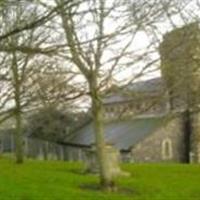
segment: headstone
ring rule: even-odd
[[[40,146],[39,151],[37,157],[38,160],[44,160],[44,157],[42,148]]]
[[[96,151],[94,146],[92,146],[91,149],[87,149],[85,153],[86,158],[85,160],[86,168],[86,172],[93,173],[98,173],[99,171],[99,167],[97,163],[96,155]]]
[[[120,168],[120,154],[118,150],[116,149],[111,145],[107,145],[106,147],[107,159],[107,170],[109,170],[109,175],[110,173],[112,177],[121,176],[129,176],[129,173],[125,172],[123,172]],[[99,165],[97,159],[96,149],[93,145],[92,148],[86,151],[86,172],[93,173],[99,173]]]

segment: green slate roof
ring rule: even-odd
[[[104,125],[105,130],[106,142],[113,144],[114,146],[120,150],[127,150],[152,133],[158,128],[162,125],[166,118],[162,117],[150,117],[152,118],[133,119],[129,120],[117,121],[109,122]],[[70,143],[84,145],[89,145],[94,144],[95,140],[94,139],[94,135],[93,124],[91,121],[91,123],[87,125],[81,129],[76,132],[72,138],[71,137]]]

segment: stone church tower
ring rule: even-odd
[[[160,46],[161,63],[161,67],[162,75],[166,82],[168,90],[170,106],[171,110],[181,111],[185,113],[185,122],[186,146],[188,154],[188,162],[195,162],[200,163],[200,28],[198,23],[193,23],[176,29],[165,35],[163,41]]]

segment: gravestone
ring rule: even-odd
[[[111,145],[106,145],[107,161],[107,170],[109,170],[109,175],[110,173],[112,177],[123,176],[129,176],[129,173],[125,172],[123,172],[120,168],[120,154],[118,150]],[[95,146],[92,146],[92,148],[86,151],[86,172],[91,173],[99,173],[99,165],[97,159],[96,149]]]
[[[89,173],[98,173],[99,171],[99,167],[97,163],[96,154],[96,149],[93,145],[91,148],[86,150],[85,153],[85,163],[86,167],[85,165],[86,170],[85,171]]]

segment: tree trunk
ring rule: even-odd
[[[187,109],[184,113],[184,130],[185,140],[184,138],[185,144],[185,160],[183,160],[187,163],[190,163],[190,158],[191,160],[190,156],[191,146],[191,141],[192,127],[192,123],[191,114],[189,109]]]
[[[99,163],[100,177],[100,183],[103,189],[108,190],[113,190],[114,187],[115,189],[115,183],[113,179],[112,174],[109,172],[112,170],[108,170],[109,165],[108,164],[109,159],[107,155],[106,149],[106,145],[104,132],[103,127],[103,107],[102,102],[98,93],[96,85],[96,82],[92,81],[94,82],[90,82],[90,88],[92,104],[92,112],[94,124],[95,139],[96,145],[97,158]]]
[[[16,159],[16,163],[21,164],[19,163],[23,163],[23,141],[22,130],[21,115],[20,111],[17,107],[16,110],[15,116],[16,124],[15,139],[15,149]]]
[[[16,163],[23,163],[23,143],[22,126],[21,108],[20,97],[21,97],[20,90],[20,85],[19,70],[18,68],[16,54],[13,54],[13,62],[12,69],[14,81],[14,86],[15,92],[14,90],[15,110],[14,116],[15,118],[15,149],[16,159]]]

